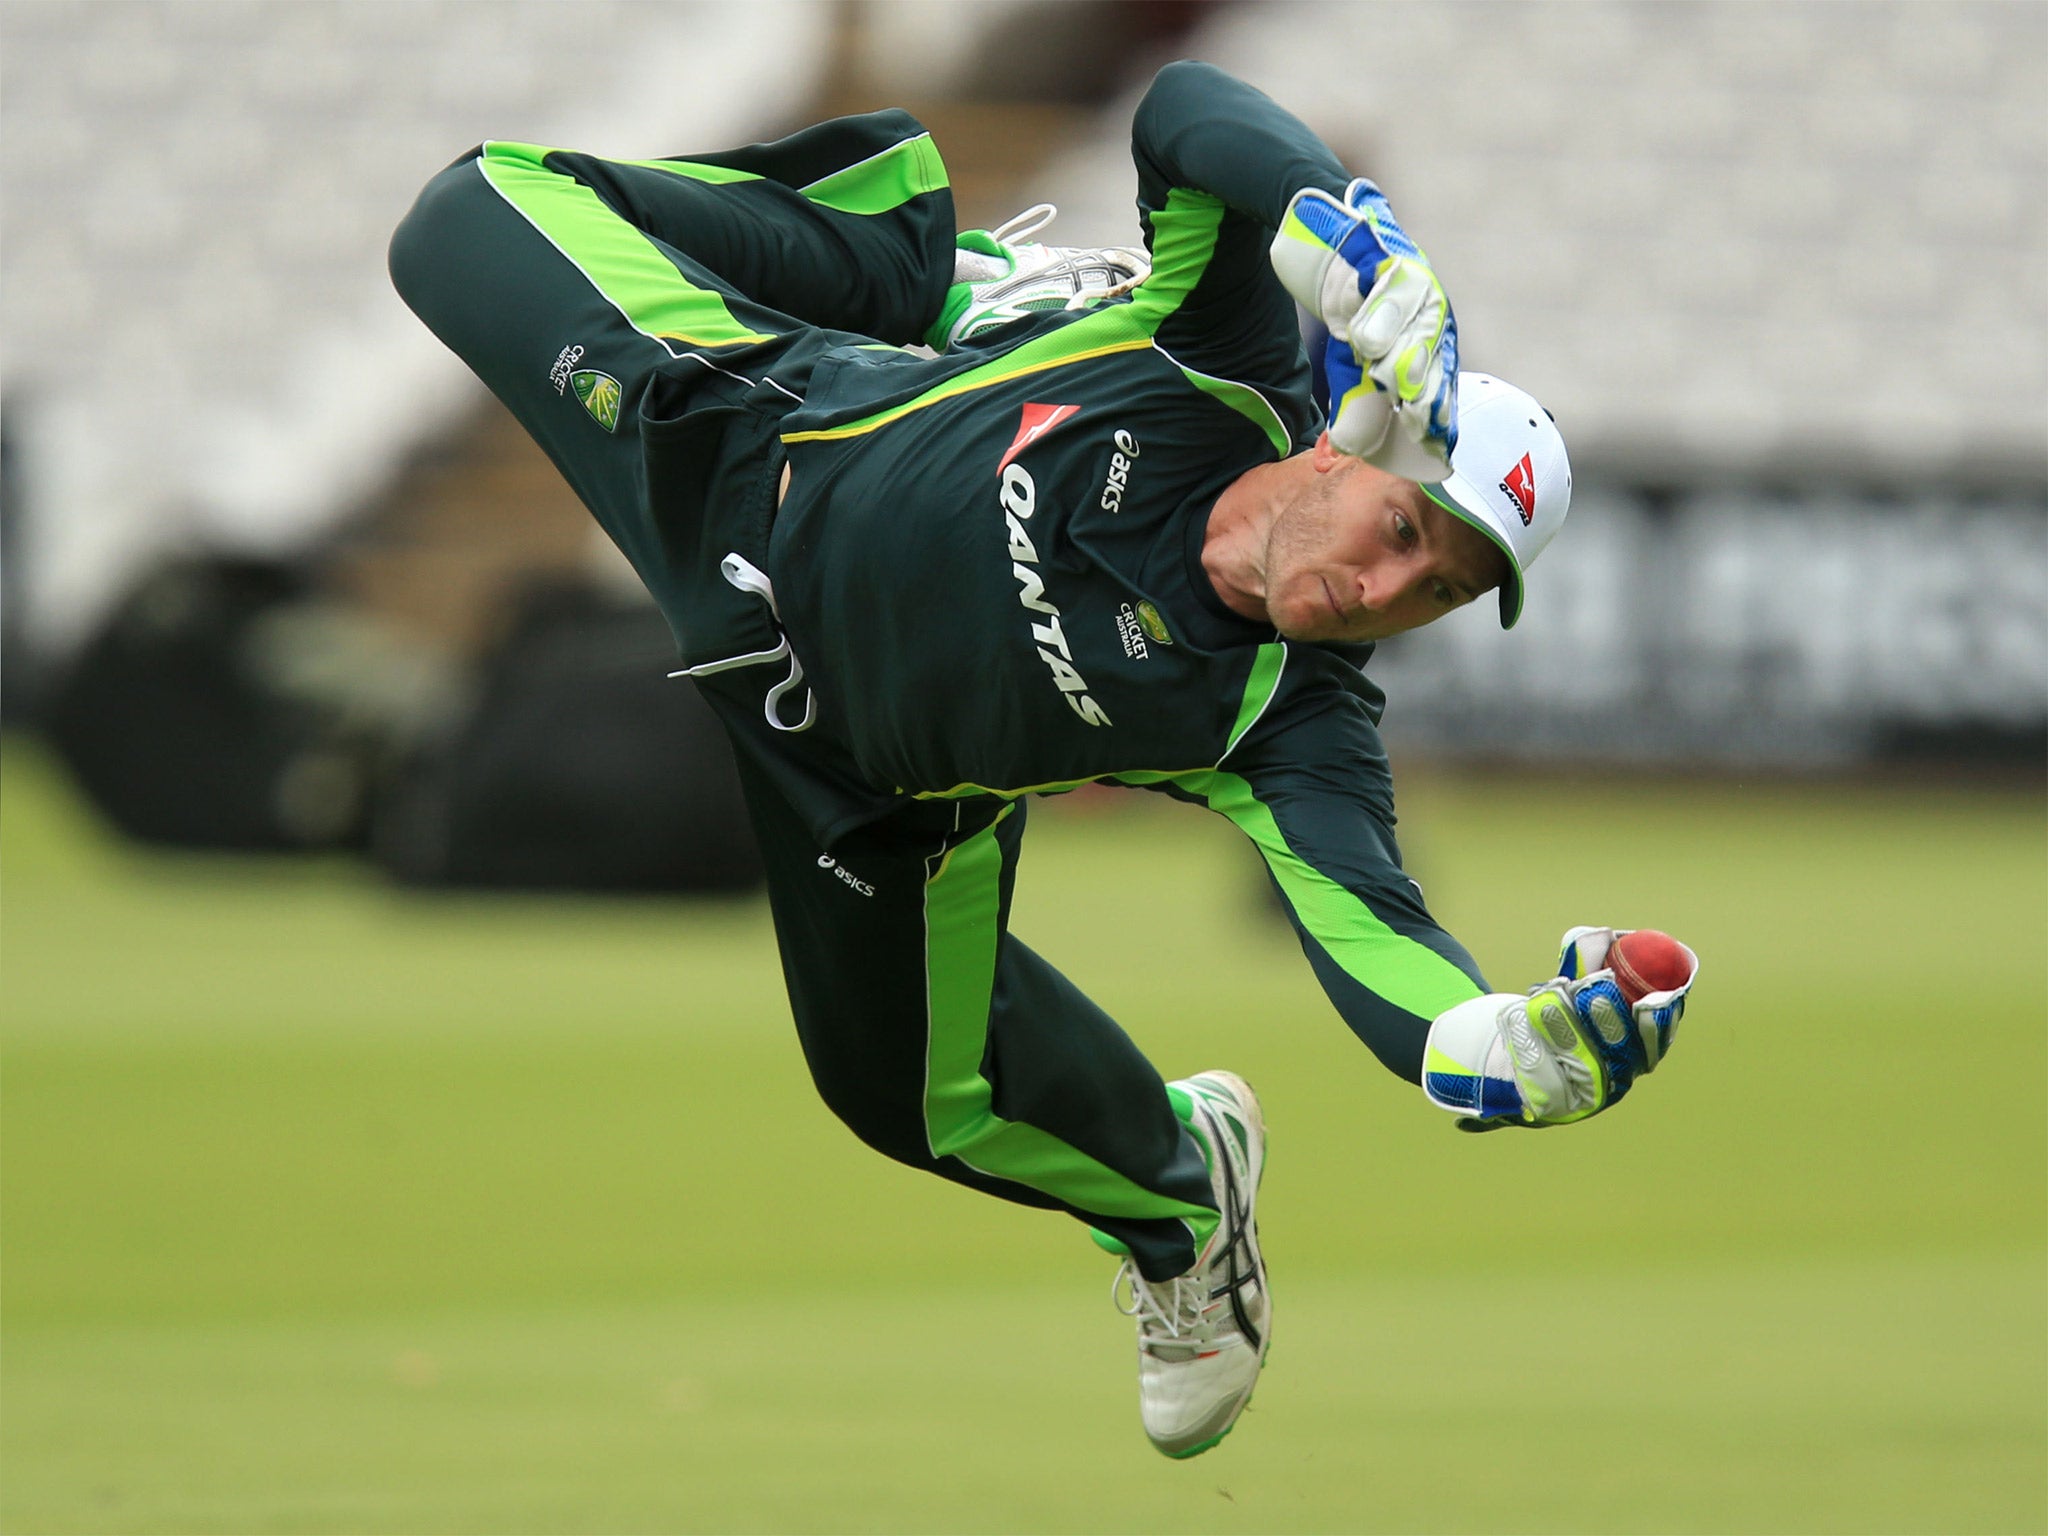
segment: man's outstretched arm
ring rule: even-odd
[[[1419,886],[1402,867],[1383,777],[1376,786],[1345,763],[1288,765],[1229,761],[1213,771],[1177,778],[1173,790],[1226,817],[1258,850],[1320,985],[1343,1020],[1389,1070],[1411,1083],[1422,1084],[1427,1039],[1433,1019],[1488,993],[1487,981],[1469,951],[1431,915]]]
[[[1689,971],[1662,992],[1624,998],[1608,963],[1616,929],[1576,928],[1567,934],[1558,973],[1525,993],[1492,992],[1470,952],[1431,915],[1419,885],[1404,871],[1394,835],[1390,776],[1362,702],[1354,699],[1280,719],[1213,771],[1176,777],[1172,791],[1222,813],[1250,838],[1265,860],[1313,970],[1339,1014],[1392,1072],[1423,1087],[1430,1103],[1458,1115],[1461,1129],[1568,1124],[1608,1109],[1661,1062],[1681,1018],[1698,961],[1681,946]]]

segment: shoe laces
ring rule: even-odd
[[[1114,1276],[1111,1294],[1118,1311],[1137,1320],[1140,1349],[1160,1360],[1176,1362],[1197,1358],[1215,1338],[1216,1299],[1212,1297],[1206,1266],[1199,1265],[1189,1272],[1158,1283],[1146,1280],[1128,1257]]]
[[[1058,214],[1056,205],[1049,203],[1038,203],[1018,213],[990,232],[992,238],[999,244],[1022,243],[1049,223]]]
[[[1212,1109],[1202,1105],[1195,1133],[1210,1149],[1222,1184],[1218,1228],[1190,1271],[1161,1282],[1146,1281],[1132,1257],[1125,1258],[1112,1282],[1112,1298],[1119,1311],[1138,1320],[1140,1350],[1166,1362],[1186,1361],[1213,1350],[1220,1336],[1235,1331],[1256,1350],[1261,1344],[1261,1333],[1246,1301],[1246,1292],[1259,1289],[1252,1244],[1248,1193],[1241,1188],[1224,1139],[1229,1134]]]

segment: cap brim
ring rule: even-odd
[[[1508,575],[1500,587],[1500,623],[1503,630],[1512,628],[1518,620],[1522,609],[1524,596],[1522,572],[1514,551],[1503,533],[1497,529],[1483,511],[1463,504],[1457,498],[1454,476],[1446,481],[1422,484],[1421,489],[1431,500],[1486,537],[1505,557]]]

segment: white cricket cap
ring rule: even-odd
[[[1562,438],[1548,413],[1528,393],[1488,374],[1461,370],[1458,376],[1457,441],[1446,480],[1422,486],[1425,494],[1486,536],[1506,554],[1511,572],[1500,590],[1501,627],[1510,629],[1520,616],[1524,597],[1523,574],[1557,532],[1569,508],[1573,478]]]

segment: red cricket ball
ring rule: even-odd
[[[1684,984],[1692,975],[1693,959],[1685,946],[1668,934],[1658,930],[1638,929],[1624,934],[1613,943],[1606,958],[1626,1002],[1632,1007],[1645,995],[1672,990]]]

